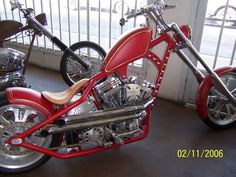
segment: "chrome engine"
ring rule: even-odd
[[[23,68],[24,68],[24,58],[25,54],[19,51],[9,48],[0,48],[0,90],[4,90],[9,87],[20,86],[26,86],[25,82],[24,81],[24,77],[21,73]]]
[[[136,78],[132,77],[127,80],[121,80],[117,77],[112,77],[103,82],[98,84],[94,88],[95,97],[90,97],[81,105],[70,112],[62,121],[59,126],[54,125],[40,133],[46,135],[60,133],[64,133],[64,145],[58,149],[69,149],[78,148],[78,146],[82,149],[87,149],[95,146],[106,147],[115,143],[118,144],[123,144],[125,140],[139,136],[143,133],[141,127],[146,117],[146,108],[153,103],[152,93],[154,85],[146,81],[140,81]],[[97,99],[102,107],[102,110],[96,110],[94,103],[94,99]]]
[[[152,90],[155,86],[151,83],[146,81],[141,81],[139,80],[135,77],[130,77],[128,80],[124,81],[120,80],[119,78],[111,77],[104,82],[100,84],[95,87],[95,91],[97,94],[97,99],[98,99],[103,103],[102,105],[104,109],[107,108],[119,108],[128,106],[141,105],[146,103],[151,97]]]

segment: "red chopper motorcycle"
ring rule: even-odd
[[[169,57],[172,52],[176,52],[179,56],[189,67],[193,72],[200,84],[196,103],[199,116],[205,123],[214,128],[224,128],[232,125],[235,121],[235,110],[236,100],[234,96],[235,92],[236,76],[235,69],[231,67],[225,67],[212,71],[205,63],[190,41],[191,35],[191,29],[187,24],[180,27],[176,24],[167,25],[162,17],[162,10],[176,7],[171,5],[167,5],[161,0],[157,0],[156,2],[132,14],[127,16],[127,19],[122,18],[119,24],[123,25],[129,19],[142,14],[155,23],[158,36],[152,38],[153,33],[151,27],[138,27],[123,36],[108,53],[103,64],[101,72],[89,79],[82,79],[66,90],[59,93],[54,93],[45,91],[41,93],[28,88],[9,88],[0,94],[1,101],[0,116],[0,168],[1,172],[10,173],[15,173],[29,170],[46,162],[50,157],[63,158],[69,158],[91,154],[97,152],[106,150],[144,139],[147,135],[150,127],[150,122],[152,111],[168,61]],[[158,71],[155,83],[142,80],[133,76],[128,77],[127,70],[129,64],[141,58],[145,58],[151,61]],[[191,62],[183,51],[184,48],[188,49],[204,67],[209,74],[205,77]],[[167,45],[162,60],[157,54],[153,53],[151,49],[162,42],[166,42]]]

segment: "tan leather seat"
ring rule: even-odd
[[[42,94],[46,99],[52,103],[59,105],[61,105],[65,104],[71,100],[71,99],[79,89],[81,89],[84,84],[90,80],[88,79],[83,79],[77,82],[69,88],[66,90],[62,92],[55,93],[46,91],[43,91]]]

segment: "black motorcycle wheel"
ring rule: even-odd
[[[84,78],[89,78],[93,76],[98,73],[101,69],[101,66],[106,55],[106,53],[104,49],[97,44],[89,41],[81,41],[83,42],[78,42],[74,44],[70,47],[71,50],[75,52],[76,56],[77,54],[81,59],[87,63],[92,66],[90,70],[85,69],[81,64],[67,53],[64,53],[61,60],[60,66],[60,70],[64,80],[70,87],[72,85],[76,82]]]
[[[214,129],[224,129],[230,127],[235,124],[236,118],[236,107],[231,104],[225,97],[214,88],[213,84],[209,89],[206,101],[207,100],[206,104],[207,108],[208,117],[202,120],[207,124],[207,125]],[[227,73],[220,76],[221,79],[229,90],[230,90],[232,94],[236,96],[236,73],[230,72],[231,73]]]

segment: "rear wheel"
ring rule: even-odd
[[[70,86],[74,84],[76,82],[84,78],[89,78],[93,76],[98,73],[101,69],[101,66],[106,55],[106,53],[103,48],[98,45],[95,43],[87,41],[83,41],[74,44],[69,48],[84,61],[90,65],[91,67],[90,69],[86,69],[76,60],[70,56],[66,53],[62,56],[60,67],[61,72],[64,80]]]
[[[223,129],[231,126],[235,123],[236,117],[236,107],[231,104],[222,94],[215,89],[213,85],[209,88],[208,92],[208,96],[206,104],[207,106],[208,117],[202,120],[207,124],[207,125],[215,129]],[[230,72],[231,73],[227,73],[220,76],[221,79],[234,96],[236,96],[236,73]]]
[[[30,170],[43,164],[49,160],[51,157],[19,146],[15,146],[4,143],[6,141],[10,138],[21,133],[25,131],[31,127],[39,123],[45,119],[45,115],[31,107],[27,106],[10,104],[0,108],[0,171],[4,173],[15,173],[24,172]],[[46,148],[58,145],[57,137],[56,139],[55,136],[42,137],[35,133],[30,136],[26,137],[24,141]]]

